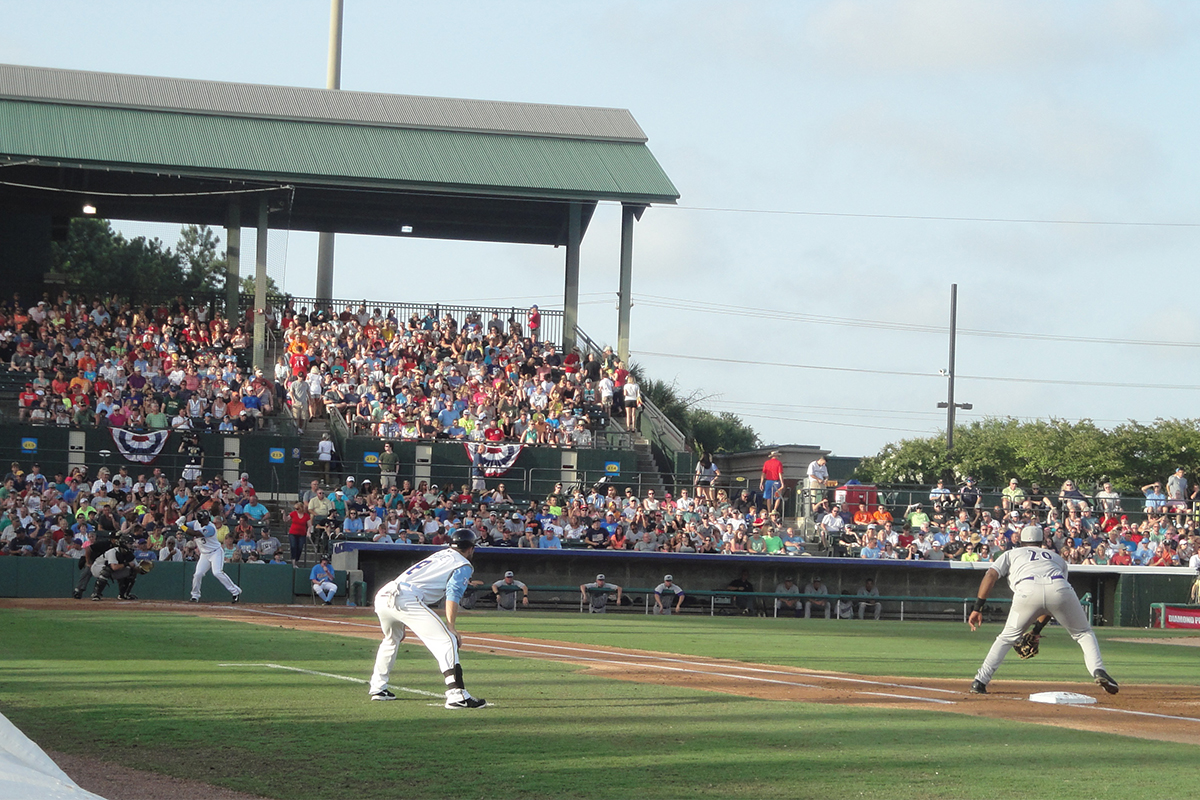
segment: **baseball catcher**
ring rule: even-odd
[[[131,538],[125,535],[118,538],[116,546],[109,549],[93,563],[91,570],[97,581],[91,600],[100,601],[109,581],[116,581],[119,589],[118,600],[137,600],[136,596],[132,594],[132,589],[138,575],[143,574],[153,565],[149,562],[141,562],[147,569],[135,562]]]

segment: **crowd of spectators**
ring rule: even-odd
[[[353,432],[391,439],[434,439],[586,447],[611,416],[628,420],[643,403],[637,381],[607,347],[601,354],[559,351],[553,343],[540,340],[540,311],[532,306],[523,322],[493,312],[487,320],[479,313],[468,314],[461,325],[448,313],[439,319],[433,309],[401,321],[392,311],[347,308],[339,314],[311,315],[290,305],[284,309],[281,321],[287,355],[279,358],[273,377],[282,385],[298,425],[302,430],[309,418],[340,414]]]
[[[181,298],[165,304],[135,306],[114,298],[83,300],[64,291],[54,299],[44,299],[26,308],[18,294],[0,306],[0,357],[10,370],[25,379],[18,398],[18,419],[36,424],[64,426],[110,426],[138,431],[171,429],[238,433],[255,430],[280,404],[273,381],[246,365],[248,341],[244,327],[230,327],[223,318],[210,316],[207,305],[191,306]]]
[[[953,488],[938,480],[924,501],[909,504],[897,518],[883,505],[842,507],[823,499],[816,504],[815,516],[822,539],[834,554],[872,559],[990,561],[1012,546],[1021,528],[1032,523],[1044,527],[1047,542],[1070,564],[1161,566],[1200,566],[1200,520],[1197,488],[1190,489],[1182,467],[1165,482],[1146,484],[1130,513],[1123,508],[1124,499],[1106,482],[1090,497],[1072,481],[1065,481],[1057,493],[1047,494],[1035,483],[1025,490],[1014,477],[999,494],[999,503],[988,506],[974,479]]]
[[[755,504],[747,489],[730,498],[725,489],[715,491],[710,499],[693,497],[686,488],[659,498],[653,489],[640,498],[631,490],[602,484],[587,490],[564,491],[561,483],[541,502],[516,503],[501,482],[494,490],[478,492],[465,484],[458,487],[406,481],[388,488],[350,478],[330,494],[315,480],[294,513],[308,514],[318,535],[372,540],[383,543],[439,544],[448,541],[450,532],[461,527],[473,529],[483,546],[554,549],[567,548],[692,553],[804,554],[802,538],[778,516]]]
[[[78,558],[84,554],[84,547],[100,538],[127,536],[134,540],[137,560],[194,561],[199,557],[195,544],[181,532],[180,523],[201,510],[210,513],[226,550],[226,559],[233,562],[290,564],[271,528],[272,514],[259,498],[246,473],[233,485],[218,477],[203,481],[170,480],[159,468],[131,477],[128,467],[100,468],[93,477],[86,467],[75,468],[68,474],[45,475],[36,462],[26,471],[14,461],[0,486],[0,555],[17,557]]]

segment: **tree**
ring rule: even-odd
[[[1181,465],[1192,476],[1200,469],[1200,420],[1156,420],[1151,426],[1133,421],[1106,430],[1087,419],[1075,422],[1054,419],[1024,422],[1013,419],[990,418],[955,428],[955,450],[947,455],[944,435],[904,440],[886,445],[875,455],[862,459],[854,476],[866,482],[931,484],[940,477],[957,481],[973,475],[985,486],[1001,486],[1014,476],[1025,486],[1037,481],[1049,490],[1057,490],[1063,481],[1070,479],[1087,490],[1107,480],[1121,493],[1136,493],[1142,485],[1163,479]]]
[[[208,225],[186,225],[181,229],[180,238],[175,248],[182,274],[182,286],[189,291],[213,292],[224,288],[226,281],[227,260],[224,252],[218,253],[220,240]]]
[[[251,275],[241,276],[240,286],[240,290],[242,294],[254,295],[256,291],[255,281],[255,277]],[[277,284],[272,277],[267,276],[267,297],[288,297]]]
[[[629,371],[636,377],[642,392],[687,438],[697,451],[715,453],[751,450],[759,446],[760,440],[756,432],[736,415],[728,412],[716,414],[698,406],[709,397],[696,390],[685,396],[681,394],[676,382],[666,383],[660,380],[647,378],[640,364],[632,364]]]
[[[66,242],[52,244],[52,258],[55,271],[67,274],[74,284],[91,292],[107,294],[114,293],[124,296],[159,296],[177,293],[182,282],[182,273],[178,257],[157,238],[148,240],[144,236],[128,240],[112,229],[109,221],[93,218],[76,218],[71,221]]]

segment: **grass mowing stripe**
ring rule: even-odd
[[[218,667],[267,668],[284,670],[325,677],[361,684],[369,684],[368,680],[359,678],[271,663],[219,663]],[[389,686],[390,688],[409,693],[432,697],[442,697],[442,694],[404,687]]]
[[[698,666],[719,666],[724,669],[731,669],[776,675],[785,674],[809,675],[832,681],[849,682],[878,686],[919,690],[948,694],[961,694],[953,690],[848,677],[807,670],[799,670],[795,673],[731,664],[716,664],[712,662],[702,662],[656,655],[649,653],[628,654],[624,653],[613,653],[614,656],[621,656],[632,659],[646,659]],[[515,641],[474,636],[466,636],[463,640],[473,640],[564,651],[595,652],[594,648],[575,648],[567,646]],[[824,688],[797,683],[792,685],[803,686],[807,688]],[[633,662],[641,666],[653,666],[648,664]],[[754,678],[743,676],[750,681]],[[705,672],[704,674],[721,674]]]

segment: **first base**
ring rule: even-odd
[[[1096,698],[1086,695],[1070,692],[1041,692],[1029,695],[1029,701],[1049,704],[1080,705],[1097,704]]]

